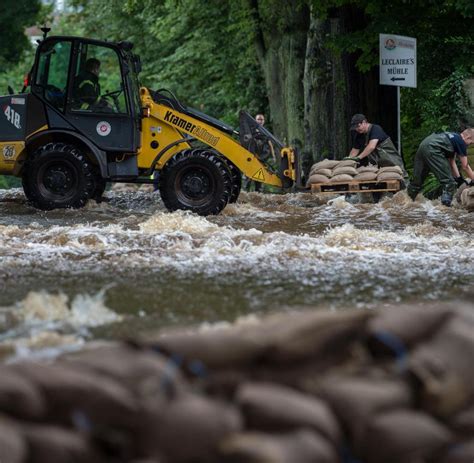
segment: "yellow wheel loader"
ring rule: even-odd
[[[139,86],[140,58],[132,52],[133,45],[129,42],[114,43],[69,36],[46,36],[48,30],[38,46],[34,64],[22,92],[0,97],[0,174],[21,177],[25,195],[31,204],[43,210],[83,207],[89,199],[101,200],[107,182],[154,183],[158,185],[164,205],[170,210],[185,209],[202,215],[217,214],[230,202],[236,201],[240,193],[242,173],[250,179],[277,187],[288,188],[299,182],[298,156],[293,148],[284,146],[266,129],[258,125],[250,115],[242,110],[238,130],[181,103],[168,90],[153,91]],[[261,155],[264,149],[271,149],[280,163],[276,173],[266,166]]]

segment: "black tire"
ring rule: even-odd
[[[62,143],[50,143],[39,148],[27,162],[23,176],[23,183],[25,195],[34,206],[43,210],[50,210],[60,208],[79,208],[84,206],[93,193],[95,187],[93,172],[93,167],[83,153],[73,146]]]
[[[93,172],[93,179],[94,185],[91,197],[93,199],[98,203],[101,203],[103,194],[106,188],[106,181],[102,176],[99,169],[95,168]]]
[[[242,175],[240,170],[228,159],[222,156],[223,161],[224,160],[231,175],[232,183],[232,190],[230,198],[228,203],[235,203],[237,200],[240,194],[242,186]]]
[[[173,211],[180,209],[189,210],[203,216],[220,213],[228,203],[232,190],[232,179],[226,164],[219,155],[211,151],[199,150],[184,150],[169,160],[161,172],[159,186],[161,197],[168,210]]]

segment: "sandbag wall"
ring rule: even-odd
[[[410,463],[471,463],[474,452],[474,321],[456,309],[446,306],[431,307],[392,307],[379,312],[302,312],[270,316],[260,322],[250,321],[219,329],[176,331],[131,344],[108,344],[67,356],[52,363],[21,362],[2,367],[0,373],[0,461],[11,463],[75,462],[246,463]]]
[[[379,168],[378,166],[372,165],[357,167],[356,161],[348,160],[339,161],[326,159],[313,165],[311,168],[307,185],[308,187],[313,184],[336,183],[342,183],[355,181],[362,182],[368,182],[373,181],[381,182],[389,180],[403,180],[401,167],[395,166],[383,167]]]

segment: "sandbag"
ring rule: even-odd
[[[363,181],[372,181],[376,180],[377,176],[377,174],[378,173],[374,172],[366,171],[368,172],[357,173],[359,174],[355,175],[354,180]]]
[[[334,168],[337,164],[338,166],[339,161],[335,160],[334,160],[325,159],[317,163],[316,163],[312,166],[312,170],[314,168],[320,169],[318,168],[330,169]]]
[[[324,402],[316,398],[290,388],[270,383],[254,383],[248,382],[240,386],[236,396],[236,400],[243,412],[246,424],[249,428],[267,431],[275,431],[279,432],[295,430],[295,428],[311,428],[316,431],[335,444],[339,443],[341,436],[341,432],[334,414]]]
[[[396,310],[380,310],[376,317],[372,318],[369,323],[369,343],[374,353],[389,353],[393,355],[400,354],[395,350],[400,343],[402,348],[411,348],[418,343],[433,335],[447,320],[453,316],[453,311],[444,307],[423,307],[403,306]]]
[[[138,419],[138,407],[131,393],[116,382],[104,376],[101,376],[85,370],[71,368],[59,363],[52,365],[44,363],[24,362],[13,364],[8,367],[34,383],[41,391],[45,398],[47,409],[47,418],[52,422],[69,424],[73,418],[75,411],[79,411],[89,420],[91,425],[114,425],[131,426],[134,421]]]
[[[459,434],[466,436],[474,436],[474,404],[472,404],[466,409],[461,411],[452,417],[449,421],[450,428],[451,428]]]
[[[358,173],[373,172],[378,172],[378,167],[374,165],[370,165],[366,166],[362,166],[357,168]]]
[[[339,463],[339,459],[335,450],[324,438],[313,432],[306,430],[302,430],[289,434],[278,434],[274,435],[254,432],[237,434],[224,441],[220,446],[219,463],[231,462],[256,463]]]
[[[29,463],[67,463],[71,462],[78,463],[102,463],[104,460],[86,437],[76,432],[57,427],[45,425],[29,425],[23,427],[22,432],[29,448]]]
[[[397,410],[378,415],[373,419],[368,427],[368,438],[365,444],[364,456],[367,463],[395,463],[415,461],[427,461],[443,452],[453,441],[453,437],[447,428],[426,414],[405,410]]]
[[[149,394],[166,393],[170,388],[174,391],[185,386],[184,380],[178,368],[173,368],[168,358],[158,353],[124,344],[113,344],[108,346],[84,350],[78,353],[70,354],[67,358],[67,364],[73,368],[78,367],[87,369],[100,374],[105,375],[118,381],[123,385],[132,390],[137,394],[142,395],[145,391]]]
[[[407,383],[396,379],[364,378],[334,375],[323,380],[317,393],[323,400],[327,401],[340,421],[349,432],[350,439],[354,448],[359,449],[364,446],[368,436],[367,427],[370,421],[377,413],[413,405],[414,401],[413,393]]]
[[[341,174],[334,176],[330,179],[330,183],[342,183],[349,182],[353,181],[353,177],[351,175],[345,174]]]
[[[261,354],[260,361],[275,365],[276,364],[288,363],[292,364],[297,361],[310,360],[325,360],[345,354],[347,350],[356,340],[360,340],[365,334],[367,320],[373,315],[368,312],[350,312],[338,313],[305,311],[288,314],[281,314],[268,317],[255,331],[255,335],[259,338],[261,343],[266,345],[266,349]]]
[[[355,168],[357,166],[357,162],[352,160],[343,160],[339,161],[336,167],[336,168],[343,167],[351,167]]]
[[[466,188],[462,191],[461,196],[461,205],[470,211],[474,211],[474,187],[469,187],[471,188]]]
[[[338,166],[332,170],[332,176],[340,175],[341,174],[345,174],[353,176],[357,175],[358,172],[357,171],[354,167],[348,166]]]
[[[474,459],[474,438],[470,440],[462,442],[457,442],[449,448],[443,458],[436,461],[439,463],[472,463]]]
[[[0,410],[16,417],[26,419],[38,419],[44,416],[46,409],[46,405],[43,397],[39,390],[33,383],[22,376],[14,372],[11,368],[5,367],[0,367]]]
[[[431,341],[416,347],[409,360],[409,368],[411,372],[420,382],[420,393],[421,405],[431,413],[443,418],[447,418],[469,405],[471,398],[474,394],[474,368],[474,333],[471,326],[459,315],[448,320],[438,331]]]
[[[403,180],[402,175],[396,172],[394,172],[388,171],[390,172],[386,172],[378,173],[377,177],[377,181],[396,180]]]
[[[386,172],[393,172],[403,175],[403,171],[402,171],[401,167],[397,166],[385,166],[387,167],[383,167],[379,168],[378,173],[380,174]]]
[[[14,425],[14,423],[8,420],[0,419],[0,462],[11,463],[23,463],[27,461],[27,455],[28,451],[26,442],[21,433],[18,426]]]
[[[147,445],[147,455],[155,458],[162,453],[165,457],[165,461],[176,463],[194,462],[201,461],[210,461],[217,450],[220,443],[223,439],[242,430],[243,425],[241,416],[238,410],[233,406],[193,394],[186,394],[171,400],[163,410],[143,425],[142,440],[146,432],[150,436]],[[156,448],[154,452],[149,452],[152,447]]]
[[[312,174],[309,179],[308,183],[311,184],[327,183],[329,182],[329,178],[323,175],[317,174]]]
[[[314,174],[318,174],[323,175],[327,177],[331,177],[332,173],[332,170],[330,169],[326,169],[322,168],[324,169],[312,169],[310,172],[310,176]]]

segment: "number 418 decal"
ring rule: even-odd
[[[8,105],[5,109],[4,113],[8,121],[12,124],[18,129],[22,128],[21,127],[20,123],[21,121],[20,116],[21,115],[9,106]]]

